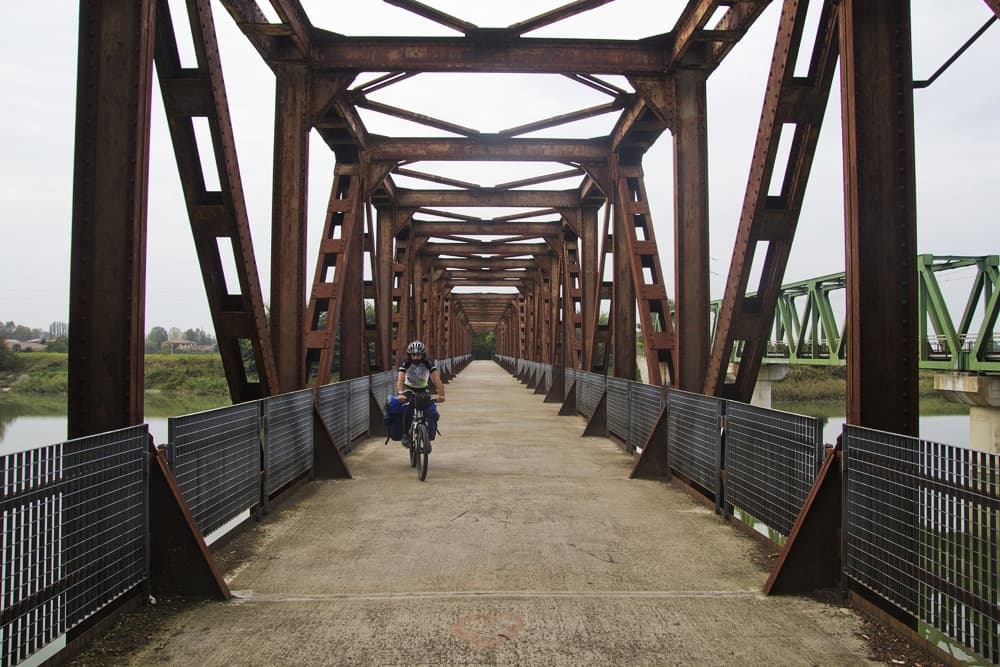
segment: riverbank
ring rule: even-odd
[[[219,355],[199,354],[159,354],[145,356],[145,411],[148,416],[172,416],[205,410],[231,404],[223,367]],[[68,355],[64,353],[31,352],[17,355],[17,369],[0,371],[0,410],[22,414],[45,415],[65,415],[68,380]]]
[[[170,416],[200,411],[231,404],[221,359],[215,354],[158,354],[145,357],[145,408],[149,416]],[[64,414],[67,385],[68,354],[33,352],[17,354],[18,368],[14,371],[0,371],[0,407],[17,410],[23,414]],[[843,416],[846,393],[846,367],[790,366],[787,378],[772,384],[772,400],[775,408],[800,413],[805,405],[814,416]],[[944,400],[933,387],[933,371],[921,371],[919,388],[922,414],[930,415],[968,414],[968,407]]]
[[[846,367],[812,366],[793,366],[789,367],[788,375],[785,379],[772,383],[771,395],[773,408],[794,412],[801,412],[803,406],[808,406],[810,415],[821,417],[844,416],[846,393]],[[968,415],[968,406],[947,401],[934,387],[934,371],[919,371],[919,391],[920,411],[921,415]]]

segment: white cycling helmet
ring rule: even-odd
[[[415,340],[409,344],[407,350],[407,354],[426,354],[426,349],[425,344],[418,340]]]

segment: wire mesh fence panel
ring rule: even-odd
[[[395,382],[397,375],[397,371],[384,371],[371,376],[371,392],[381,406],[383,405],[390,395],[395,395]]]
[[[0,665],[14,665],[33,655],[66,632],[65,597],[62,593],[63,575],[63,449],[61,443],[0,456],[0,500],[2,504],[0,548],[2,555],[0,578],[0,608],[2,615],[0,626]]]
[[[318,410],[338,449],[344,451],[348,448],[351,441],[349,404],[350,398],[350,387],[346,381],[320,387],[317,396]]]
[[[666,400],[663,388],[638,382],[629,382],[629,402],[630,406],[629,421],[629,434],[627,443],[630,450],[634,451],[643,448],[646,442],[656,425]],[[609,421],[610,419],[610,403],[609,405]]]
[[[676,471],[701,486],[718,500],[721,446],[721,418],[724,413],[724,401],[713,397],[674,390],[668,393],[668,442],[670,466]]]
[[[571,392],[575,392],[576,381],[578,370],[573,368],[567,368],[565,371],[565,379],[563,400],[566,400],[569,396]]]
[[[1000,663],[1000,500],[1000,455],[922,440],[845,424],[843,435],[845,480],[844,575],[914,617],[925,635],[940,645],[944,637],[961,644],[988,662]]]
[[[622,378],[607,378],[607,422],[609,433],[620,438],[627,444],[629,440],[631,404],[629,400],[629,381]]]
[[[601,398],[604,392],[606,384],[606,376],[596,373],[581,371],[577,371],[577,392],[576,396],[578,412],[582,414],[588,419],[592,417]]]
[[[265,491],[270,495],[310,471],[313,463],[313,428],[312,415],[313,405],[312,390],[308,389],[265,399],[264,457],[265,465]]]
[[[203,535],[208,535],[242,514],[246,513],[259,503],[261,459],[260,422],[260,404],[256,401],[168,419],[168,432],[167,457],[181,493]]]
[[[369,416],[370,402],[369,398],[370,388],[370,382],[367,376],[349,380],[350,394],[350,442],[368,433],[369,425]]]
[[[66,628],[70,630],[147,579],[147,477],[148,425],[138,426],[69,441],[63,443],[63,472],[65,485],[62,497],[62,568],[66,589]]]
[[[823,460],[822,420],[730,401],[726,405],[725,461],[726,481],[726,502],[750,514],[756,519],[787,537],[811,489]]]

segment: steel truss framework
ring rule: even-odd
[[[771,0],[688,0],[674,25],[645,40],[531,38],[524,35],[613,0],[579,0],[503,28],[480,27],[415,0],[385,1],[461,33],[454,37],[350,37],[315,28],[298,0],[269,0],[279,20],[271,23],[254,0],[221,0],[222,6],[276,76],[270,320],[265,320],[209,0],[188,0],[186,21],[171,18],[166,0],[109,3],[82,0],[74,199],[71,306],[70,435],[77,436],[142,422],[142,357],[150,92],[155,61],[206,290],[234,403],[328,381],[335,362],[343,379],[394,365],[406,340],[423,338],[438,358],[467,353],[473,331],[496,331],[498,353],[635,379],[637,327],[644,344],[647,376],[653,383],[748,400],[763,355],[838,58],[841,65],[845,170],[849,422],[902,433],[915,433],[917,340],[912,97],[908,1],[812,0],[822,11],[808,75],[793,75],[809,0],[785,0],[725,296],[710,347],[708,248],[707,80]],[[496,72],[561,75],[606,96],[607,102],[489,133],[376,100],[374,93],[424,72]],[[648,203],[641,156],[666,131],[674,138],[674,298],[668,296]],[[336,155],[337,163],[311,287],[305,250],[308,137],[314,129]],[[488,187],[414,167],[440,161],[501,161],[559,163],[558,170]],[[366,129],[362,112],[375,112],[451,134],[445,138],[376,135]],[[609,134],[594,138],[532,138],[525,135],[608,114],[616,119]],[[208,191],[191,125],[207,118],[221,188]],[[782,126],[794,134],[780,195],[768,195]],[[177,34],[189,30],[198,62],[183,68],[177,56]],[[239,285],[227,285],[222,269],[224,254],[235,257]],[[454,208],[516,208],[516,213],[478,217]],[[747,285],[755,253],[766,258],[759,286]],[[734,345],[743,351],[735,381],[725,375]],[[577,184],[569,189],[537,189],[570,178]],[[874,380],[889,388],[862,394],[861,385]],[[401,187],[403,178],[434,184],[423,189]],[[611,82],[606,75],[625,76],[630,89]]]

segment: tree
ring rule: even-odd
[[[0,342],[0,371],[9,371],[18,369],[20,365],[20,360],[13,350],[9,349],[6,345]]]
[[[162,345],[168,338],[167,331],[162,327],[158,326],[151,329],[146,339],[146,352],[151,353],[157,353],[161,351]]]

